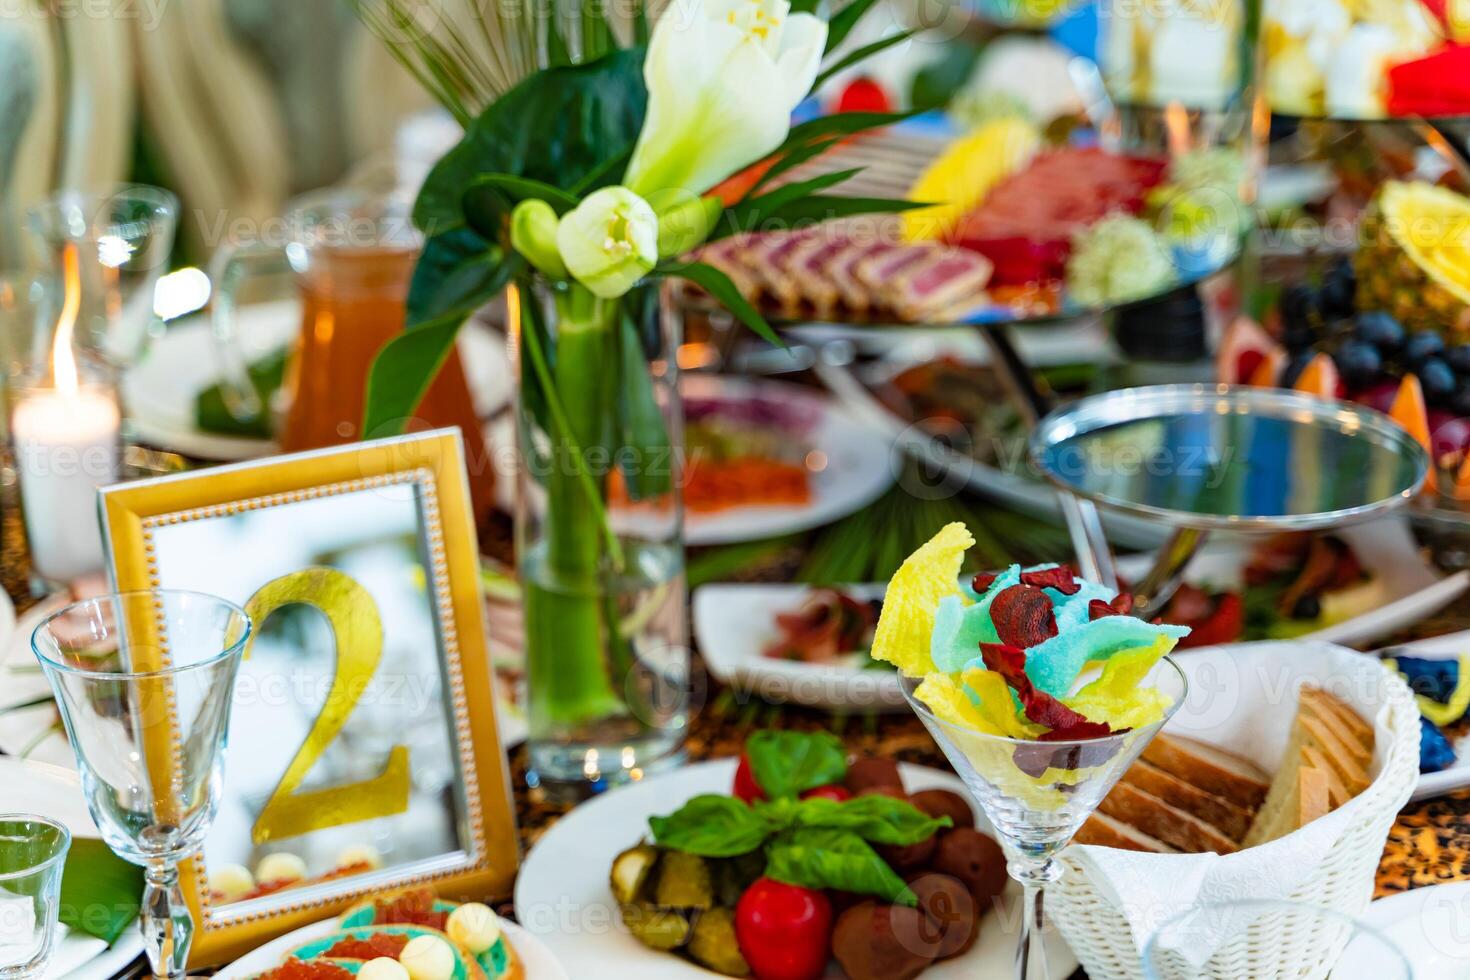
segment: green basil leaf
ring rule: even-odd
[[[649,823],[655,843],[660,846],[705,857],[734,857],[751,852],[762,846],[770,834],[769,824],[751,808],[737,798],[718,794],[707,794],[693,797],[679,810],[668,816],[650,818]]]
[[[831,889],[877,896],[890,903],[917,906],[917,898],[900,876],[856,833],[833,829],[798,829],[775,838],[767,848],[766,876],[788,884],[815,889]]]
[[[812,827],[849,831],[872,843],[905,846],[921,842],[940,830],[953,826],[949,817],[932,818],[906,801],[883,795],[873,794],[842,801],[819,799],[801,800],[791,823],[797,827]]]
[[[775,345],[785,347],[784,343],[754,306],[748,301],[725,273],[706,263],[685,263],[673,262],[660,265],[659,272],[688,280],[706,290],[733,315],[762,338]]]
[[[642,73],[644,49],[632,47],[580,65],[549,68],[530,75],[488,106],[469,126],[461,142],[435,165],[419,194],[412,217],[419,228],[432,235],[463,226],[462,200],[465,191],[482,174],[511,174],[560,188],[572,187],[610,160],[630,153],[640,131],[648,100]]]
[[[840,740],[830,733],[764,730],[751,735],[745,746],[753,777],[771,800],[795,798],[803,792],[820,786],[843,782],[847,772],[846,753]]]

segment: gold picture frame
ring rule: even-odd
[[[479,558],[460,433],[453,428],[223,466],[105,488],[100,501],[105,541],[117,590],[200,586],[177,580],[194,556],[177,556],[182,534],[216,533],[228,520],[272,521],[277,530],[290,530],[294,505],[309,506],[318,528],[326,506],[410,507],[414,516],[415,576],[437,643],[436,716],[444,752],[446,787],[438,795],[456,849],[379,868],[365,861],[360,870],[335,877],[326,872],[296,887],[225,902],[212,901],[205,861],[220,827],[218,819],[203,852],[181,865],[181,885],[196,922],[190,967],[225,962],[278,935],[335,914],[384,889],[427,883],[444,897],[467,899],[508,898],[519,858],[509,770],[496,725],[491,667],[485,640]],[[306,740],[296,750],[265,804],[292,803],[297,814],[328,809],[309,805],[335,789],[296,789],[316,762],[306,753],[340,691],[344,641],[338,627],[364,618],[350,610],[337,616],[314,601],[333,625],[335,674]],[[237,686],[225,798],[242,752],[254,767],[261,753],[243,747],[269,723],[241,731],[242,693]],[[381,776],[342,789],[343,794],[397,775],[407,802],[408,750],[395,745]],[[252,587],[256,606],[265,598],[264,622],[277,609],[298,601],[293,592]],[[337,726],[316,749],[325,752],[357,705],[360,688],[338,713]],[[167,768],[176,749],[171,745],[149,746]],[[366,817],[354,816],[345,821],[312,827],[312,833],[336,830]],[[303,569],[299,576],[344,575],[331,569]],[[409,819],[408,803],[385,813]],[[262,819],[255,820],[252,846],[259,846]],[[362,793],[338,796],[350,809]],[[208,561],[229,562],[231,554],[214,554]],[[257,547],[271,549],[272,539],[260,539]]]

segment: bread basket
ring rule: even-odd
[[[1248,894],[1249,888],[1211,896],[1213,900],[1258,898],[1283,899],[1333,910],[1349,917],[1360,916],[1372,897],[1376,872],[1389,830],[1417,781],[1420,722],[1416,703],[1405,683],[1378,660],[1331,644],[1266,642],[1183,652],[1177,658],[1194,690],[1168,728],[1253,755],[1273,764],[1268,747],[1231,745],[1249,733],[1284,731],[1282,717],[1295,714],[1295,692],[1304,682],[1337,688],[1376,729],[1373,780],[1363,792],[1323,819],[1333,821],[1314,831],[1318,848],[1324,832],[1333,835],[1326,850],[1281,894]],[[1059,928],[1092,980],[1141,980],[1141,948],[1153,928],[1184,908],[1151,910],[1126,917],[1116,894],[1074,847],[1061,855],[1065,875],[1046,891],[1046,913]],[[1255,922],[1237,935],[1227,936],[1201,967],[1187,966],[1181,957],[1172,976],[1235,980],[1325,977],[1341,950],[1343,940],[1314,931],[1308,917],[1286,914]],[[1146,875],[1158,880],[1161,894],[1200,868],[1201,855],[1149,855]],[[1296,839],[1308,836],[1306,827],[1256,849],[1274,848],[1270,861],[1291,862]],[[1199,705],[1198,691],[1226,692],[1228,704]],[[1218,871],[1249,852],[1207,858]]]

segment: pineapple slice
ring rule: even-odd
[[[1039,147],[1040,135],[1035,126],[1024,119],[1007,117],[985,123],[969,135],[955,141],[925,169],[908,193],[909,200],[934,204],[934,206],[904,212],[901,217],[904,241],[934,240],[942,238],[962,216],[975,207],[996,184],[1028,163]]]

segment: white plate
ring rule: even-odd
[[[66,825],[75,837],[98,838],[98,832],[87,810],[77,774],[69,769],[0,756],[0,784],[6,787],[3,808],[8,811],[34,813],[50,817]],[[42,980],[107,980],[143,952],[141,936],[136,927],[128,926],[111,947],[95,937],[72,933],[62,925],[61,936]]]
[[[205,432],[196,425],[195,400],[199,392],[218,382],[218,360],[207,314],[178,320],[154,343],[144,361],[126,373],[123,383],[123,396],[140,441],[197,458],[218,461],[234,461],[268,455],[277,450],[273,441]],[[460,332],[460,349],[478,417],[487,418],[509,402],[513,378],[500,336],[472,325]],[[243,306],[238,313],[238,331],[248,358],[254,360],[290,344],[300,327],[300,303],[294,299]]]
[[[815,412],[817,421],[808,435],[813,451],[826,461],[823,468],[810,474],[811,499],[806,505],[739,506],[711,514],[685,514],[684,543],[695,547],[771,538],[829,524],[870,504],[892,484],[897,473],[893,443],[823,393],[783,382],[704,374],[685,374],[681,379],[681,391],[685,398],[734,398],[758,396]],[[515,481],[513,453],[491,453],[497,467],[496,493],[500,505],[512,510]],[[489,428],[490,444],[500,446],[512,444],[514,424],[503,418]],[[637,517],[627,523],[636,529]]]
[[[639,980],[696,980],[715,976],[685,959],[645,947],[625,931],[608,888],[609,867],[617,853],[648,835],[648,817],[672,812],[690,798],[701,793],[729,793],[737,761],[729,759],[696,765],[612,791],[571,811],[542,836],[521,869],[516,888],[516,910],[522,924],[545,941],[573,977],[635,977]],[[1003,900],[983,916],[978,943],[967,954],[932,966],[921,975],[921,980],[974,980],[1012,976],[1021,899],[1019,887],[1011,881]],[[906,786],[911,792],[938,787],[967,795],[955,776],[921,766],[899,765]],[[1068,977],[1077,967],[1077,960],[1058,933],[1048,928],[1045,938],[1051,976]],[[989,824],[977,813],[977,828],[990,834]],[[827,972],[829,977],[841,976],[835,965]]]
[[[1470,785],[1470,735],[1453,742],[1458,760],[1447,769],[1431,773],[1421,773],[1410,801],[1415,801],[1441,795]],[[1426,659],[1454,659],[1470,651],[1470,630],[1413,641],[1395,646],[1384,652],[1391,654],[1398,653]]]
[[[338,918],[331,918],[302,927],[261,946],[215,973],[215,980],[248,980],[278,965],[289,951],[299,946],[337,931]],[[502,929],[524,964],[526,980],[567,980],[567,974],[544,944],[517,924],[501,920]]]
[[[1363,924],[1377,930],[1403,952],[1411,964],[1414,980],[1463,980],[1470,975],[1470,937],[1465,924],[1470,921],[1470,882],[1456,882],[1414,889],[1374,901],[1359,919]],[[1363,941],[1350,944],[1332,974],[1333,980],[1383,980],[1394,975],[1369,943]]]
[[[920,461],[940,467],[949,477],[938,489],[956,492],[965,488],[1028,515],[1061,524],[1062,511],[1057,491],[1042,482],[980,462],[967,454],[948,447],[885,408],[848,368],[824,363],[819,359],[812,371],[838,399],[844,407],[875,433]],[[1170,530],[1159,523],[1101,509],[1101,517],[1110,542],[1132,548],[1155,548],[1164,544]]]
[[[711,584],[698,587],[692,595],[693,628],[698,647],[711,673],[722,682],[756,693],[767,700],[789,702],[838,711],[860,710],[908,711],[894,670],[864,669],[857,664],[815,664],[764,657],[762,650],[776,636],[775,615],[798,610],[814,587],[797,584]],[[861,600],[881,597],[886,589],[883,584],[839,585],[839,589]]]
[[[31,634],[43,619],[66,604],[64,597],[55,596],[40,602],[22,615],[7,637],[0,639],[0,752],[67,769],[75,769],[75,757],[65,736],[60,730],[47,732],[59,720],[53,703],[22,708],[13,707],[52,694],[49,685],[40,671],[30,645]]]
[[[1407,627],[1438,611],[1470,588],[1470,571],[1461,571],[1445,577],[1423,558],[1402,515],[1392,515],[1375,521],[1333,532],[1348,541],[1359,561],[1381,581],[1383,602],[1372,609],[1294,639],[1321,641],[1353,646],[1364,646]],[[1185,582],[1224,588],[1241,588],[1241,574],[1249,555],[1250,541],[1236,541],[1204,547],[1186,568]],[[1135,555],[1117,560],[1117,573],[1132,582],[1140,582],[1153,565],[1153,555]]]

